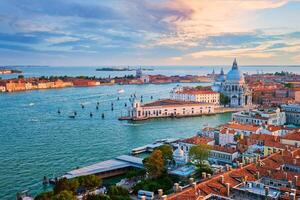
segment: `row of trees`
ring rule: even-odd
[[[55,185],[53,189],[53,191],[47,192],[42,193],[37,196],[36,196],[35,200],[71,200],[76,199],[76,195],[78,190],[90,190],[98,187],[102,184],[102,180],[98,177],[94,175],[87,175],[89,176],[85,176],[69,180],[65,178],[59,179]]]

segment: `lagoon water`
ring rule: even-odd
[[[175,119],[160,119],[137,122],[118,121],[117,118],[126,113],[125,103],[131,94],[136,93],[137,96],[143,95],[144,102],[149,101],[151,96],[155,99],[168,97],[170,89],[176,86],[176,84],[166,84],[162,85],[140,85],[122,86],[118,85],[83,88],[72,88],[32,91],[4,94],[0,94],[0,199],[15,199],[15,193],[28,189],[32,195],[44,190],[41,182],[44,175],[50,177],[60,175],[79,166],[80,167],[129,153],[131,149],[164,138],[181,138],[195,135],[204,126],[215,126],[230,120],[231,114],[223,114],[199,117]],[[100,72],[95,72],[95,68],[28,68],[24,69],[25,76],[56,75],[89,75],[104,76],[118,74],[122,75],[126,72],[115,72],[111,74]],[[163,68],[148,72],[155,74],[205,74],[210,72],[212,68],[182,68],[178,67],[167,70]],[[78,115],[75,120],[68,117],[73,111],[77,111]],[[116,93],[118,89],[124,89],[126,93],[120,94]],[[99,100],[100,104],[99,110],[96,110],[96,104]],[[114,111],[111,111],[111,102],[114,102]],[[249,68],[249,72],[256,72],[255,68]],[[101,113],[105,113],[105,119],[101,119]],[[81,108],[80,104],[85,104],[85,109]],[[94,115],[91,119],[89,115],[91,111]],[[299,68],[288,68],[292,70],[299,70]],[[59,108],[62,114],[56,113]],[[272,68],[264,68],[265,72]],[[201,85],[199,84],[183,84],[187,85]],[[118,102],[117,97],[121,98]]]

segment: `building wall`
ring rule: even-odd
[[[300,125],[300,105],[296,104],[293,104],[289,105],[283,105],[282,108],[286,114],[286,121],[289,125],[290,124]]]
[[[295,146],[300,146],[300,141],[294,140],[281,139],[281,143],[283,144]]]
[[[213,104],[209,105],[210,104],[188,105],[188,104],[180,106],[164,106],[148,107],[144,107],[140,105],[140,103],[136,104],[135,102],[132,112],[130,113],[133,118],[140,119],[154,118],[167,117],[172,117],[189,116],[206,114],[210,114],[214,113],[215,106]]]

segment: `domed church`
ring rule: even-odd
[[[218,85],[218,89],[220,93],[222,93],[230,99],[230,106],[233,107],[244,107],[252,105],[252,93],[245,82],[244,76],[242,72],[239,70],[236,59],[235,58],[231,69],[227,74],[226,77],[219,81]]]

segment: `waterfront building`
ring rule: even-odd
[[[129,110],[129,115],[132,120],[140,120],[152,118],[173,117],[195,116],[199,115],[212,114],[214,113],[215,105],[213,104],[203,103],[191,101],[187,102],[188,101],[181,101],[168,99],[165,99],[156,101],[150,103],[142,104],[136,100],[133,104],[133,108]]]
[[[244,107],[251,106],[252,104],[252,92],[249,88],[245,81],[245,79],[243,73],[239,70],[238,65],[236,60],[235,58],[231,69],[227,74],[225,79],[224,72],[221,72],[222,75],[221,75],[219,80],[217,80],[214,86],[214,89],[219,92],[222,93],[229,98],[231,107]]]
[[[232,120],[238,123],[243,124],[264,125],[283,125],[286,123],[286,119],[285,112],[281,112],[279,108],[272,108],[270,109],[251,109],[246,111],[242,111],[232,114]]]
[[[200,88],[200,89],[189,87],[184,87],[178,86],[174,88],[173,88],[170,93],[170,98],[175,100],[188,101],[202,102],[206,103],[219,104],[220,102],[220,94],[217,92],[212,91],[211,88]]]
[[[289,124],[300,125],[300,104],[286,104],[281,106],[282,110],[286,113],[286,122]]]

